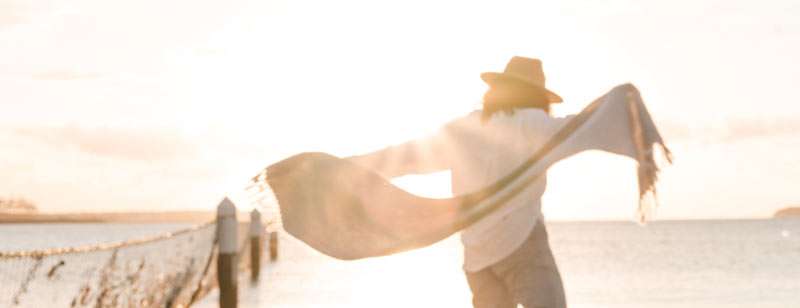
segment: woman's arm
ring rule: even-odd
[[[420,139],[410,141],[397,145],[392,146],[367,154],[348,157],[346,159],[365,167],[372,169],[386,178],[391,178],[409,174],[417,174],[434,172],[449,169],[448,148],[449,141],[444,128],[441,128],[435,135]]]

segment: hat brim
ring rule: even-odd
[[[534,84],[524,79],[515,76],[511,74],[494,72],[487,72],[480,75],[481,79],[488,84],[503,80],[512,80],[540,89],[544,91],[547,98],[550,103],[560,103],[564,100],[558,95],[552,91],[546,88],[536,84]]]

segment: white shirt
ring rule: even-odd
[[[526,160],[541,146],[566,122],[566,118],[553,118],[539,108],[517,109],[512,115],[501,112],[494,114],[485,124],[480,122],[481,112],[474,112],[450,123],[443,129],[456,146],[449,148],[446,154],[453,159],[450,164],[452,172],[452,190],[454,195],[462,195],[486,187],[511,172]],[[525,241],[537,222],[542,220],[541,205],[541,197],[545,191],[546,177],[542,176],[498,210],[493,212],[461,232],[461,239],[465,248],[464,269],[471,272],[478,271],[501,260],[512,253]]]

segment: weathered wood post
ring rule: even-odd
[[[278,235],[276,231],[272,231],[269,235],[270,235],[269,240],[270,260],[275,261],[273,260],[277,260],[278,256]]]
[[[219,303],[221,308],[236,308],[238,300],[237,287],[237,228],[236,209],[234,205],[227,197],[221,201],[218,207],[217,217],[218,247],[217,274],[220,296]]]
[[[250,214],[251,219],[250,224],[249,233],[251,245],[250,249],[251,265],[251,281],[255,282],[258,281],[260,270],[260,265],[262,246],[262,239],[263,229],[260,212],[254,208]]]

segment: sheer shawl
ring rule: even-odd
[[[253,179],[254,186],[259,192],[273,194],[279,208],[281,223],[287,232],[324,254],[341,259],[355,259],[386,255],[431,245],[474,223],[501,206],[539,177],[554,163],[580,152],[588,150],[600,150],[625,156],[638,161],[638,180],[640,200],[637,210],[640,221],[644,222],[654,206],[658,168],[654,158],[655,147],[659,147],[666,160],[671,162],[671,155],[664,143],[636,88],[629,83],[615,88],[596,100],[569,121],[527,160],[513,171],[493,184],[472,193],[444,199],[434,199],[415,196],[395,186],[379,175],[350,161],[320,152],[298,154],[269,166]]]

